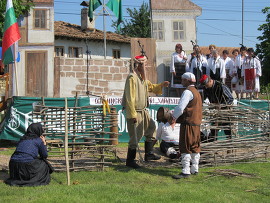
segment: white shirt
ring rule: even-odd
[[[184,111],[184,110],[187,106],[188,104],[194,97],[191,91],[187,89],[186,89],[181,96],[181,97],[178,104],[174,109],[173,113],[173,117],[176,119],[182,115]],[[195,85],[190,85],[193,86]]]
[[[193,73],[193,69],[199,67],[199,69],[202,73],[202,69],[203,65],[205,67],[207,67],[207,61],[206,57],[205,57],[201,55],[199,58],[199,61],[197,57],[193,58],[193,60],[191,62],[191,66],[189,70],[189,72]]]
[[[209,73],[211,69],[215,75],[216,73],[216,69],[219,68],[220,68],[220,78],[224,79],[226,78],[226,74],[224,60],[221,59],[219,55],[216,59],[216,60],[212,57],[208,59],[208,65]]]
[[[157,132],[156,139],[159,140],[164,140],[166,142],[171,142],[175,144],[179,144],[180,128],[180,124],[176,123],[174,127],[174,129],[168,122],[165,124],[161,122],[158,127]]]
[[[255,73],[257,74],[255,75],[260,77],[262,74],[261,69],[261,65],[259,59],[251,57],[252,58],[248,57],[245,57],[244,62],[243,60],[243,65],[241,75],[243,78],[245,75],[245,69],[249,69],[254,68],[256,72]]]
[[[243,56],[240,54],[236,57],[235,66],[241,68],[242,70],[242,65],[245,58],[247,55],[245,55],[245,57],[241,57]]]
[[[232,77],[236,75],[234,74],[237,74],[236,59],[237,58],[231,58],[231,59],[228,64],[230,67],[229,75]]]
[[[171,74],[173,72],[175,72],[175,68],[174,63],[184,63],[187,61],[183,58],[187,56],[186,55],[184,51],[183,50],[180,54],[176,52],[172,54],[171,59],[170,70]]]
[[[230,69],[231,65],[231,60],[233,60],[229,57],[225,58],[227,59],[222,58],[222,60],[223,60],[225,65],[225,69]]]

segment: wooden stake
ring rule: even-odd
[[[65,145],[64,144],[65,152],[65,156],[66,166],[67,180],[67,184],[70,185],[70,173],[69,164],[68,149],[68,117],[67,113],[68,111],[68,107],[67,98],[65,98],[65,143],[64,141]]]

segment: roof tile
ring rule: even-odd
[[[98,40],[103,41],[104,39],[104,35],[103,31],[97,29],[93,29],[85,31],[81,30],[81,26],[61,21],[55,21],[54,24],[55,33],[55,37],[65,37],[65,38],[82,40],[86,39],[91,40]],[[130,43],[130,37],[122,35],[117,34],[112,32],[106,32],[106,37],[107,41],[117,42],[124,43]]]
[[[201,10],[201,7],[198,6],[192,2],[188,0],[151,0],[152,10]]]
[[[229,54],[229,57],[232,57],[232,51],[235,49],[241,50],[240,49],[239,47],[216,47],[216,51],[217,49],[219,53],[219,55],[222,55],[223,50],[228,50]],[[207,46],[203,46],[201,47],[200,48],[201,52],[204,56],[205,55],[209,54],[209,47]]]

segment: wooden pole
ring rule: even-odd
[[[109,142],[109,144],[114,145],[118,145],[118,122],[117,115],[115,115],[116,111],[115,107],[114,109],[113,107],[111,110],[112,117],[111,115],[111,120],[113,124],[111,128],[110,129],[111,133],[112,132],[116,134],[110,134],[110,138],[114,138],[117,140],[113,140]]]
[[[77,127],[75,121],[76,123],[76,117],[77,113],[75,109],[73,112],[73,131],[74,129],[72,139],[73,144],[75,142],[75,138]],[[78,99],[78,92],[76,92],[75,102],[74,107],[77,107]],[[71,162],[72,166],[72,168],[75,168],[75,164],[74,161]],[[74,159],[74,153],[72,152],[71,154],[71,158],[72,160]],[[73,152],[75,149],[75,147],[72,143],[72,150]]]
[[[17,50],[15,45],[16,43],[13,44],[14,56],[13,54],[14,58],[14,62],[12,66],[13,68],[14,78],[15,80],[16,96],[19,96],[18,83],[17,69],[16,60],[16,52],[19,50]],[[13,95],[11,96],[14,96],[14,91],[13,89]],[[13,87],[14,89],[14,86]]]
[[[70,171],[69,171],[70,169],[69,164],[68,149],[68,114],[67,116],[68,107],[67,98],[65,98],[65,143],[64,141],[65,155],[66,168],[67,178],[67,184],[70,185]]]

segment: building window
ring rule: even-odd
[[[64,47],[55,47],[55,56],[64,56]]]
[[[185,38],[184,26],[184,22],[182,21],[177,21],[173,22],[173,39],[176,41],[180,40],[184,40]]]
[[[69,57],[72,58],[82,58],[82,48],[80,47],[69,47]]]
[[[163,41],[164,39],[164,25],[163,21],[155,21],[157,22],[153,22],[153,38],[157,39],[155,40]]]
[[[115,59],[119,59],[120,57],[120,50],[116,49],[113,49],[113,58]]]
[[[35,9],[34,12],[34,28],[43,29],[47,29],[47,10],[45,9]]]

